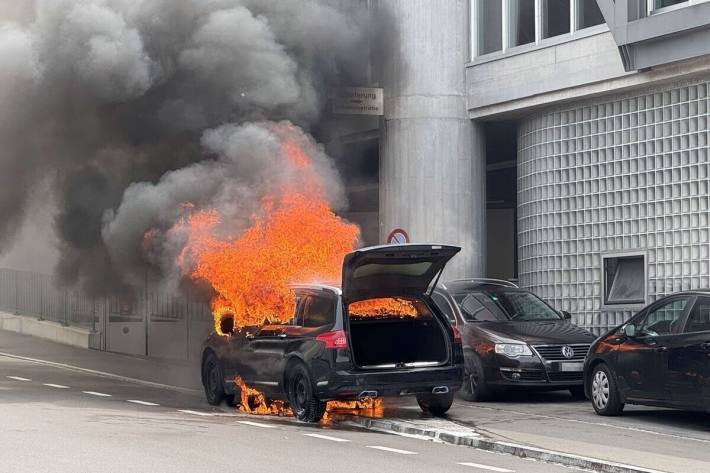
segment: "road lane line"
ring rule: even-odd
[[[327,440],[337,442],[348,442],[351,440],[341,438],[323,435],[319,434],[312,433],[308,433],[303,435],[324,440]]]
[[[395,453],[406,455],[416,455],[417,453],[418,452],[414,452],[405,450],[398,449],[382,446],[365,446],[368,448]]]
[[[68,386],[50,383],[43,383],[44,386],[60,389],[69,389],[69,387]]]
[[[112,397],[112,395],[104,393],[91,391],[81,391],[85,394],[86,394],[99,397]]]
[[[260,423],[249,421],[236,421],[239,423],[246,425],[263,428],[275,428],[276,426],[268,424]]]
[[[492,471],[500,473],[514,473],[514,470],[511,470],[503,468],[486,465],[470,462],[460,462],[457,464],[464,466],[472,467],[473,468],[485,470]]]
[[[178,412],[182,412],[182,413],[200,416],[214,416],[215,414],[207,412],[205,412],[190,410],[184,409],[186,410],[178,410]]]
[[[148,406],[159,406],[159,404],[145,401],[137,400],[127,400],[127,402],[141,405]]]
[[[18,381],[30,382],[32,380],[30,379],[17,376],[6,376],[7,378]]]

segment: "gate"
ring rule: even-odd
[[[107,300],[106,351],[135,355],[147,355],[147,346],[146,339],[147,325],[145,305],[141,297],[131,301],[129,298],[112,297]]]

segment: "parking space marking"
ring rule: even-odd
[[[351,440],[341,438],[324,435],[312,433],[303,434],[306,436],[326,440],[337,442],[348,442]]]
[[[20,381],[28,382],[33,381],[30,379],[17,376],[5,376],[8,378],[13,380]]]
[[[50,387],[58,389],[69,389],[69,387],[68,386],[50,383],[43,383],[44,386]]]
[[[276,426],[268,424],[260,423],[249,421],[236,421],[239,423],[246,425],[263,428],[275,428]]]
[[[207,412],[205,412],[190,410],[184,409],[186,410],[178,410],[178,412],[182,412],[182,413],[200,416],[214,416],[215,414]]]
[[[100,397],[112,397],[112,395],[104,393],[92,391],[81,391],[85,394]]]
[[[127,402],[141,405],[148,406],[159,406],[159,404],[145,401],[137,400],[127,400]]]
[[[368,448],[395,453],[401,454],[404,455],[415,455],[418,453],[416,452],[415,452],[388,447],[382,446],[365,446]]]
[[[514,473],[514,470],[511,470],[503,468],[486,465],[470,462],[459,462],[458,465],[466,466],[474,468],[479,469],[501,473]]]

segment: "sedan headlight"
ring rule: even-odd
[[[532,356],[532,352],[529,347],[525,344],[495,344],[495,352],[506,356],[512,358],[516,358],[520,356]]]

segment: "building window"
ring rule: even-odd
[[[474,30],[476,34],[476,55],[481,55],[503,50],[502,37],[502,24],[503,12],[501,0],[475,0],[475,26]]]
[[[513,47],[535,42],[535,0],[509,0],[508,7],[508,40],[507,47],[511,48]]]
[[[576,0],[576,29],[582,29],[598,25],[604,23],[604,19],[596,0]]]
[[[542,17],[542,39],[557,36],[571,32],[570,12],[571,8],[571,4],[569,0],[543,0]]]
[[[507,50],[523,45],[537,43],[546,39],[566,35],[579,30],[605,23],[596,0],[471,0],[471,22],[472,26],[471,49],[474,57]]]
[[[664,8],[678,4],[685,3],[689,0],[652,0],[653,4],[653,9],[659,9]]]
[[[629,255],[609,256],[603,257],[603,287],[604,305],[640,305],[645,304],[646,298],[645,292],[646,284],[645,255]]]

